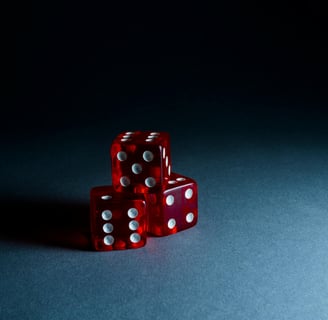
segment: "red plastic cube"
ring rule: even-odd
[[[158,236],[162,236],[169,235],[192,227],[198,222],[198,190],[196,182],[192,179],[176,173],[172,173],[168,182],[163,189],[155,193],[149,193],[145,195],[147,203],[148,221],[148,233]]]
[[[90,211],[91,233],[91,239],[92,245],[95,250],[119,250],[137,248],[145,246],[147,238],[147,221],[146,204],[143,195],[139,194],[118,193],[114,191],[113,186],[99,186],[91,189],[90,194]]]
[[[136,131],[134,132],[124,132],[119,134],[113,141],[110,149],[112,176],[112,183],[115,191],[122,192],[129,192],[144,193],[153,192],[161,189],[164,183],[169,179],[171,172],[171,158],[169,133],[164,132]]]

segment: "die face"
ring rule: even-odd
[[[125,191],[129,192],[142,193],[154,192],[162,188],[163,183],[168,179],[171,173],[171,157],[169,141],[169,135],[165,132],[137,131],[135,132],[125,132],[118,135],[113,142],[110,150],[112,170],[112,181],[114,189],[120,192]]]
[[[91,236],[92,244],[95,250],[103,251],[110,250],[119,250],[143,247],[146,243],[147,231],[147,217],[145,209],[145,202],[143,198],[137,195],[125,194],[117,194],[111,186],[94,187],[90,193],[90,208],[91,230]]]
[[[192,227],[197,223],[198,217],[198,190],[196,182],[192,179],[175,173],[172,173],[170,178],[164,190],[155,194],[151,194],[147,195],[148,213],[149,217],[148,232],[154,235],[160,236],[169,235]]]

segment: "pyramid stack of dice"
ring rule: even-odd
[[[91,241],[93,249],[100,251],[120,250],[138,248],[142,247],[146,244],[148,235],[159,236],[167,236],[192,227],[198,222],[198,195],[197,184],[195,180],[172,171],[170,144],[170,135],[166,132],[136,131],[134,132],[123,132],[117,135],[110,146],[111,169],[112,175],[112,185],[98,186],[92,188],[90,192],[90,211]]]

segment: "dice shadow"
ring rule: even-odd
[[[17,242],[26,244],[30,243],[49,246],[54,246],[71,249],[84,250],[91,251],[89,224],[89,203],[65,202],[61,202],[50,199],[43,200],[29,199],[7,198],[5,199],[0,199],[0,209],[2,221],[0,224],[0,240],[5,241]]]

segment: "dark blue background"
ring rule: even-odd
[[[295,6],[276,3],[222,2],[214,7],[169,7],[132,5],[105,7],[85,5],[60,7],[42,4],[26,5],[16,22],[16,72],[15,103],[2,111],[1,140],[1,184],[0,317],[7,319],[182,319],[327,319],[328,315],[328,235],[327,70],[327,42],[324,31],[328,13],[319,2],[299,3]],[[199,183],[199,223],[193,228],[169,237],[148,239],[147,245],[141,249],[115,252],[92,252],[89,247],[88,228],[89,193],[92,186],[110,184],[109,146],[116,134],[123,130],[142,130],[169,131],[171,138],[173,171],[192,177]]]

